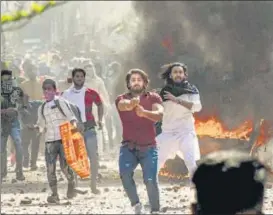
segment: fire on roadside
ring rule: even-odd
[[[225,139],[244,140],[248,141],[252,132],[254,128],[254,123],[250,120],[246,120],[236,127],[230,130],[220,119],[215,116],[204,118],[205,117],[200,118],[195,116],[195,126],[197,135],[201,138],[204,137],[208,137],[218,139]],[[258,147],[267,143],[268,140],[273,136],[273,132],[272,127],[273,123],[271,121],[261,120],[260,128],[258,136],[254,145]],[[184,175],[179,175],[171,173],[167,170],[166,164],[160,171],[159,175],[165,177],[176,179],[181,179],[188,177]]]
[[[213,138],[224,139],[235,139],[248,140],[251,133],[253,129],[253,123],[249,120],[247,120],[240,125],[233,129],[228,129],[220,120],[213,116],[213,117],[208,118],[203,120],[198,118],[195,119],[195,124],[197,135],[200,137],[204,136],[208,136]]]
[[[205,119],[200,119],[202,118],[195,117],[195,126],[197,134],[200,138],[205,136],[213,138],[222,139],[235,139],[244,140],[248,141],[252,132],[254,128],[254,123],[250,120],[246,120],[236,127],[232,129],[227,128],[223,122],[218,118],[216,116],[212,116]],[[272,130],[273,123],[270,121],[265,120],[261,120],[259,132],[256,140],[255,145],[260,146],[267,143],[267,142],[273,135],[273,128]]]

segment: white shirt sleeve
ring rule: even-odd
[[[202,107],[202,105],[200,99],[200,95],[198,94],[191,94],[189,97],[190,102],[194,103],[193,104],[192,109],[191,108],[192,113],[199,112],[201,111]]]
[[[37,123],[36,123],[39,129],[39,132],[42,133],[44,131],[45,127],[45,120],[43,116],[42,115],[41,110],[42,112],[42,106],[44,105],[40,105],[38,109],[38,118]]]

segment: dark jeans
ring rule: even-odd
[[[120,177],[124,188],[131,202],[132,207],[138,203],[139,203],[139,198],[137,193],[135,181],[133,180],[134,171],[139,163],[142,168],[144,182],[146,186],[147,191],[149,200],[151,207],[151,211],[159,211],[160,207],[159,198],[158,177],[157,172],[158,174],[158,151],[156,147],[151,147],[143,150],[131,149],[124,145],[120,147],[119,166]]]
[[[52,191],[53,195],[57,195],[58,194],[57,190],[57,186],[56,167],[57,157],[59,156],[60,167],[67,179],[69,184],[73,184],[74,182],[74,175],[72,170],[68,165],[66,161],[63,146],[61,140],[57,140],[59,141],[46,142],[45,149],[45,155],[47,170],[47,174],[49,185]]]
[[[22,172],[22,145],[21,138],[20,123],[18,119],[14,119],[9,125],[5,124],[1,124],[2,128],[1,129],[1,143],[0,141],[1,149],[1,177],[3,177],[7,175],[7,141],[9,136],[11,136],[15,146],[16,158],[16,172]]]
[[[30,159],[29,150],[29,146],[31,143],[31,158],[30,163],[31,167],[35,167],[36,165],[37,160],[39,151],[40,141],[40,136],[38,132],[39,131],[28,129],[29,128],[26,128],[22,129],[22,135],[23,153],[23,165],[26,167],[30,166],[29,165],[29,157]]]

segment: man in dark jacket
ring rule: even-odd
[[[21,88],[14,86],[12,75],[12,71],[8,70],[1,70],[1,181],[7,174],[7,145],[8,137],[11,136],[13,140],[15,146],[16,156],[16,180],[26,180],[23,174],[22,163],[22,147],[20,127],[20,123],[18,117],[18,110],[23,106],[24,108],[24,101],[23,103],[24,94]]]

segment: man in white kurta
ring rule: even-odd
[[[191,178],[197,166],[196,161],[200,159],[200,152],[198,140],[195,130],[193,112],[199,112],[202,108],[199,93],[195,86],[186,81],[187,75],[187,67],[183,64],[179,63],[169,64],[165,72],[162,74],[162,78],[166,80],[166,85],[162,90],[160,94],[163,99],[164,113],[162,123],[162,132],[156,139],[159,149],[158,155],[159,169],[162,168],[167,159],[171,158],[178,154],[183,158]]]

